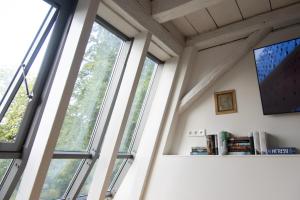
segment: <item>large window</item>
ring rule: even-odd
[[[0,40],[0,52],[2,56],[0,62],[0,198],[11,199],[15,198],[19,182],[31,151],[47,99],[53,81],[57,71],[57,62],[60,58],[71,20],[76,0],[61,1],[51,0],[12,0],[0,2],[0,24],[2,28]],[[101,18],[97,16],[93,25],[69,103],[62,125],[51,163],[48,170],[41,194],[40,199],[44,200],[67,199],[74,199],[79,196],[86,196],[92,179],[93,167],[97,161],[122,80],[132,40],[121,33]],[[153,83],[156,77],[158,63],[149,53],[143,67],[131,108],[116,162],[111,177],[111,184],[109,188],[108,196],[115,192],[123,177],[133,160],[144,125],[147,116],[146,111],[151,105],[151,95],[154,90]]]
[[[135,95],[133,101],[122,140],[119,151],[121,153],[125,153],[134,155],[138,149],[139,138],[143,132],[144,124],[147,118],[145,110],[147,108],[149,108],[151,103],[150,98],[151,91],[152,91],[156,88],[151,86],[153,86],[153,82],[156,74],[158,63],[148,57],[146,57],[142,72],[140,77]],[[132,162],[132,160],[125,158],[116,160],[111,179],[111,184],[109,188],[109,192],[113,195],[117,190],[123,178]]]
[[[25,122],[23,119],[27,108],[27,116],[34,112],[27,107],[32,107],[32,101],[39,96],[37,91],[39,86],[35,86],[38,74],[41,70],[41,65],[56,17],[57,17],[57,9],[45,2],[38,0],[30,0],[30,5],[29,2],[12,0],[13,1],[5,1],[1,2],[0,11],[0,23],[2,27],[0,41],[0,52],[1,56],[0,65],[0,72],[1,76],[0,81],[0,143],[4,143],[14,149],[23,142],[21,134],[26,134],[24,129],[20,130],[21,125],[25,128],[29,122]],[[28,12],[33,9],[38,10],[38,12]],[[17,143],[14,145],[9,145],[9,143]],[[7,149],[0,148],[2,151]]]
[[[104,107],[112,107],[112,104],[108,105],[109,97],[112,89],[112,82],[121,80],[119,71],[124,71],[117,68],[123,68],[126,64],[118,65],[121,55],[126,49],[124,46],[126,42],[104,27],[108,25],[102,20],[98,18],[96,22],[94,22],[90,36],[81,65],[64,120],[56,147],[56,153],[64,154],[64,159],[53,159],[49,168],[46,180],[44,184],[41,199],[48,200],[63,198],[69,195],[70,190],[73,186],[79,174],[84,172],[83,165],[87,162],[86,157],[87,154],[92,155],[93,148],[93,144],[98,137],[99,133],[99,123],[110,120],[103,115]],[[79,159],[72,159],[75,151]],[[102,145],[99,141],[97,146]],[[84,173],[89,173],[87,169]]]
[[[43,1],[43,0],[12,0],[8,1],[1,1],[0,6],[0,26],[1,24],[0,51],[1,56],[0,63],[0,182],[0,199],[9,199],[19,181],[26,164],[36,132],[36,128],[43,111],[43,106],[47,99],[47,94],[56,68],[55,61],[60,55],[68,27],[70,23],[70,18],[76,5],[75,1],[67,1],[59,2],[52,0]]]
[[[117,190],[123,178],[130,166],[133,161],[133,158],[138,146],[138,139],[141,135],[143,130],[143,122],[146,121],[147,116],[144,113],[145,109],[150,107],[151,104],[150,99],[151,93],[156,87],[152,87],[153,83],[156,73],[158,63],[148,57],[146,58],[141,74],[135,94],[132,104],[129,116],[127,122],[124,134],[122,140],[119,151],[120,155],[128,155],[123,157],[121,156],[116,160],[114,168],[111,177],[111,181],[108,192],[107,191],[107,196],[112,196]],[[92,179],[93,171],[92,171],[79,194],[79,197],[83,197],[87,195],[90,184]],[[132,154],[132,157],[127,156]]]

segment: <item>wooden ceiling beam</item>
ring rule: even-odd
[[[151,15],[146,13],[139,3],[135,0],[103,0],[105,3],[107,5],[140,31],[148,31],[152,33],[152,40],[163,49],[172,56],[179,56],[183,50],[185,43],[177,39],[160,24],[155,20],[153,19]]]
[[[198,10],[200,10],[211,6],[221,2],[222,0],[155,0],[153,1],[152,2],[152,15],[154,19],[160,23],[163,23],[177,18],[182,17]]]
[[[250,18],[246,20],[229,25],[223,27],[216,30],[201,34],[197,36],[192,37],[187,40],[187,46],[193,46],[195,45],[198,50],[200,50],[208,48],[247,37],[252,33],[256,31],[265,27],[271,27],[275,29],[280,28],[299,23],[300,21],[300,3],[294,5],[263,14]]]

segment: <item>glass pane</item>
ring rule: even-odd
[[[21,7],[14,8],[16,1],[14,0],[13,1],[3,2],[0,3],[12,10],[17,9],[18,12],[16,13],[6,10],[1,12],[5,7],[0,7],[0,23],[0,24],[7,28],[3,30],[4,36],[0,38],[1,45],[0,48],[0,52],[2,56],[0,62],[0,99],[2,99],[4,94],[12,80],[12,76],[16,73],[30,45],[38,31],[38,30],[50,9],[50,5],[44,2],[36,0],[29,0],[32,5],[28,2],[18,1]],[[15,141],[20,125],[28,103],[30,100],[28,97],[24,81],[23,81],[7,111],[0,123],[0,142],[11,143]],[[27,80],[29,92],[31,93],[45,53],[50,37],[51,33],[49,33],[39,52],[33,62],[27,75]],[[16,82],[22,75],[22,70],[19,70],[12,88]],[[53,9],[46,21],[46,26],[56,10]],[[25,33],[20,31],[24,25],[32,27],[30,29],[26,28]],[[29,13],[28,11],[33,9],[37,9],[40,11]],[[27,65],[28,59],[31,55],[32,51],[24,62]],[[25,8],[29,8],[26,11],[27,15],[23,16]],[[18,27],[14,23],[17,20]],[[22,8],[22,12],[18,10]],[[6,40],[2,42],[3,38]],[[6,20],[7,17],[10,20]],[[38,38],[39,39],[41,34],[40,34]],[[43,27],[42,31],[44,31]],[[14,36],[14,38],[10,37]]]
[[[96,163],[93,167],[93,168],[85,182],[78,196],[84,196],[88,195],[88,193],[93,176],[95,168],[95,166],[98,164]],[[109,188],[111,188],[114,181],[116,177],[119,173],[120,169],[125,163],[128,160],[126,159],[117,159],[114,166],[113,171],[111,178],[111,183]]]
[[[28,0],[24,1],[16,0],[11,0],[7,1],[1,1],[0,6],[0,23],[1,27],[0,48],[0,53],[1,57],[0,64],[0,97],[2,97],[17,68],[18,68],[22,60],[32,41],[47,13],[50,8],[50,5],[40,0]]]
[[[28,96],[27,98],[25,87],[22,85],[19,89],[9,108],[6,113],[4,117],[0,123],[0,142],[10,143],[14,142],[17,134],[27,105],[29,101]]]
[[[155,73],[155,70],[157,65],[155,62],[148,58],[146,58],[141,75],[137,88],[131,109],[122,140],[119,152],[129,152],[130,150],[130,146],[133,140],[134,140],[135,132],[139,124],[140,118],[142,117],[143,111],[143,106],[145,103],[147,99],[146,97],[151,87],[151,82],[152,78]]]
[[[81,66],[74,88],[63,124],[58,142],[55,150],[70,151],[85,151],[89,143],[97,117],[99,110],[101,106],[112,75],[114,66],[123,43],[121,40],[97,23],[94,23],[92,30]]]
[[[63,159],[55,159],[51,161],[51,162],[47,175],[41,194],[40,199],[43,200],[55,200],[61,197],[65,192],[80,163],[83,160]]]
[[[1,158],[0,163],[0,184],[1,182],[1,181],[3,178],[7,170],[10,165],[11,161],[10,159],[7,159],[3,160],[5,159],[2,160]]]

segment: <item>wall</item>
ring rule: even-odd
[[[272,145],[284,145],[300,147],[300,113],[269,116],[263,116],[252,51],[233,68],[220,79],[207,91],[187,110],[181,115],[175,128],[176,132],[169,133],[164,130],[159,149],[148,180],[148,186],[144,193],[144,200],[202,200],[241,200],[262,200],[266,199],[277,200],[292,200],[299,199],[300,193],[298,189],[300,182],[300,156],[223,156],[188,156],[191,146],[198,145],[203,142],[201,138],[189,138],[186,133],[190,130],[207,129],[208,133],[216,133],[223,129],[239,135],[246,135],[253,130],[263,130],[273,134]],[[236,42],[199,52],[195,60],[186,92],[191,88],[217,64],[224,58],[234,51],[235,47],[245,41]],[[237,95],[238,113],[218,116],[215,115],[213,93],[220,90],[236,89]],[[300,26],[296,26],[274,32],[265,38],[258,46],[262,46],[300,36]],[[172,140],[171,148],[164,152],[165,145]],[[163,153],[172,155],[163,155]]]
[[[174,140],[170,154],[188,155],[192,146],[196,146],[205,142],[204,138],[187,137],[187,133],[192,130],[206,129],[209,134],[216,134],[224,129],[237,135],[246,135],[253,130],[264,131],[271,133],[270,142],[272,146],[294,146],[300,148],[300,113],[263,116],[262,109],[253,53],[251,51],[246,57],[220,79],[207,91],[186,111],[180,116],[179,123],[176,129],[177,131],[174,135]],[[187,91],[192,88],[195,84],[227,56],[239,45],[245,41],[243,40],[206,50],[198,53],[197,57],[194,63],[193,69]],[[237,99],[238,113],[223,115],[215,115],[214,91],[218,91],[229,90],[235,88]],[[295,37],[300,31],[300,27],[293,27],[293,28],[272,33],[259,45],[261,46]]]

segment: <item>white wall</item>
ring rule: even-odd
[[[246,135],[253,130],[266,131],[272,134],[270,141],[271,145],[276,146],[294,146],[300,148],[300,113],[275,115],[263,116],[262,109],[253,54],[251,51],[246,57],[220,79],[206,92],[186,111],[180,116],[179,123],[176,129],[178,131],[173,135],[175,136],[170,153],[173,154],[188,155],[192,146],[196,146],[205,142],[204,138],[187,137],[188,131],[193,130],[206,129],[209,134],[216,134],[224,129],[237,135]],[[195,60],[188,87],[189,90],[210,71],[227,56],[239,45],[244,42],[243,40],[199,52],[196,60]],[[223,115],[215,115],[214,91],[218,91],[229,90],[236,89],[238,113]],[[262,45],[273,43],[292,38],[300,34],[300,26],[286,30],[272,33],[263,41]]]
[[[145,191],[143,199],[148,200],[238,200],[294,200],[299,199],[300,195],[299,187],[300,183],[300,156],[223,156],[188,156],[191,146],[198,145],[202,142],[200,138],[190,138],[186,136],[187,130],[207,129],[209,133],[216,133],[223,129],[239,135],[247,135],[250,130],[266,130],[279,139],[270,141],[275,145],[283,145],[300,147],[300,113],[269,116],[263,116],[252,51],[230,71],[217,81],[215,85],[211,88],[186,111],[179,117],[175,133],[164,131],[159,149],[148,180],[148,185]],[[233,43],[199,52],[194,64],[187,90],[193,87],[208,72],[226,56],[230,56],[230,52],[243,41]],[[218,116],[215,115],[213,93],[220,90],[236,89],[237,95],[238,113]],[[297,26],[271,33],[259,46],[265,45],[300,36],[300,26]],[[164,153],[175,155],[163,155],[165,144],[173,140],[170,150]]]

